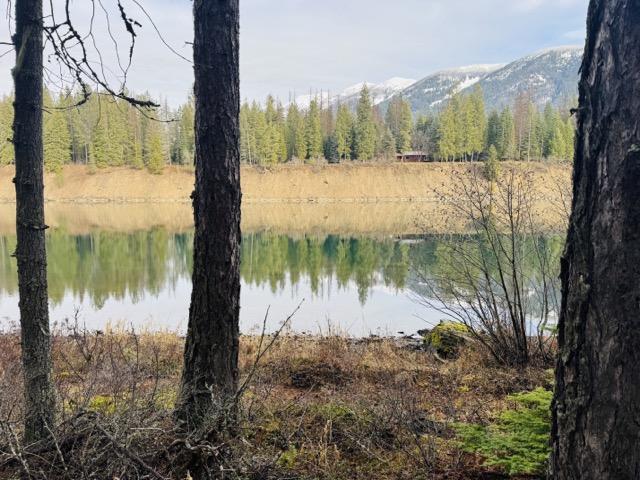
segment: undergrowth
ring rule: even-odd
[[[478,465],[478,456],[459,446],[452,426],[456,422],[489,425],[492,412],[507,410],[513,393],[549,385],[543,369],[507,369],[483,362],[484,357],[470,346],[463,347],[456,359],[445,362],[394,339],[352,339],[340,337],[282,336],[261,360],[240,403],[237,428],[231,432],[204,432],[195,438],[177,430],[172,418],[182,362],[183,338],[174,333],[89,332],[76,329],[55,333],[53,340],[54,376],[58,400],[58,420],[49,443],[25,445],[21,442],[22,411],[20,341],[17,333],[0,335],[0,478],[41,480],[120,479],[206,480],[210,479],[375,480],[466,479],[497,478],[502,463]],[[240,368],[245,379],[253,368],[261,344],[257,337],[241,337]],[[524,429],[519,418],[506,415],[502,421],[512,429]],[[537,408],[532,398],[515,396],[516,402],[524,408]],[[193,466],[201,465],[205,473],[195,477]]]
[[[511,395],[507,398],[515,403],[515,408],[502,411],[495,423],[485,426],[474,424],[457,424],[455,428],[461,440],[462,448],[466,451],[481,454],[485,459],[485,465],[499,467],[511,475],[520,474],[535,474],[542,475],[545,471],[550,452],[549,442],[551,418],[550,411],[552,392],[540,387],[532,391]]]

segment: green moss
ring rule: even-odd
[[[544,474],[550,451],[549,444],[551,417],[550,412],[552,392],[539,388],[533,391],[521,393],[507,397],[516,403],[516,408],[512,410],[506,410],[500,414],[496,423],[487,427],[471,424],[457,424],[455,428],[460,439],[462,448],[466,451],[481,454],[485,459],[485,465],[499,467],[511,475],[524,474]]]
[[[450,358],[456,356],[460,347],[465,343],[465,335],[469,333],[469,329],[462,323],[450,321],[442,321],[424,336],[424,340],[426,345],[432,348],[441,356],[445,358]]]
[[[108,415],[115,413],[116,409],[116,403],[114,397],[110,396],[100,395],[96,395],[89,400],[88,406],[88,410]]]
[[[281,456],[278,458],[277,465],[280,467],[289,469],[294,468],[299,455],[298,449],[294,446],[290,445],[286,451],[282,452]]]

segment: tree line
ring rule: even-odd
[[[166,164],[193,164],[195,147],[194,130],[194,106],[192,97],[177,109],[170,109],[167,105],[155,110],[141,108],[125,100],[94,93],[86,99],[84,93],[67,91],[56,96],[45,89],[43,97],[44,109],[43,134],[45,169],[50,172],[59,172],[65,164],[87,165],[95,169],[113,166],[128,166],[134,168],[146,168],[153,173],[160,173]],[[0,98],[0,134],[4,140],[11,138],[11,127],[13,120],[13,95]],[[0,144],[0,165],[12,164],[14,160],[13,144],[7,141]],[[149,99],[149,95],[142,95],[140,99]]]
[[[454,94],[438,114],[413,118],[409,103],[398,95],[391,100],[384,115],[373,103],[368,88],[364,85],[355,111],[345,104],[333,106],[312,98],[308,108],[303,109],[294,102],[286,108],[272,96],[268,96],[264,104],[243,102],[240,110],[241,160],[244,164],[267,165],[295,161],[331,161],[391,159],[398,153],[416,149],[435,161],[462,161],[488,158],[493,146],[497,159],[509,160],[572,159],[575,127],[567,108],[557,108],[548,103],[542,112],[524,93],[518,97],[514,106],[486,114],[482,91],[478,88],[470,94]],[[44,140],[45,168],[51,172],[59,172],[65,164],[81,164],[96,168],[127,166],[160,173],[165,165],[190,165],[194,163],[194,106],[192,96],[175,110],[166,105],[153,112],[141,109],[124,100],[93,95],[80,107],[73,107],[82,101],[82,94],[70,92],[55,96],[45,90]],[[13,96],[6,96],[0,100],[0,136],[10,139]],[[13,149],[10,141],[0,144],[0,165],[13,164]]]

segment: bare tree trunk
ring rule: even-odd
[[[194,4],[195,122],[196,154],[196,181],[193,199],[195,222],[193,285],[180,395],[177,416],[191,428],[201,427],[206,417],[230,406],[238,388],[239,300],[240,290],[240,206],[239,99],[239,11],[238,0],[195,0]]]
[[[553,424],[552,477],[559,480],[572,479],[627,480],[640,479],[640,94],[640,0],[591,0],[588,16],[588,34],[582,69],[577,145],[574,172],[574,198],[566,251],[562,267],[563,298],[559,328],[560,355],[557,366]]]
[[[46,253],[44,216],[43,155],[43,55],[42,0],[16,0],[16,32],[14,38],[16,54],[16,64],[13,70],[15,89],[13,139],[15,150],[16,227],[17,231],[17,242],[16,255],[18,267],[20,319],[25,396],[25,440],[31,442],[47,436],[54,419],[54,394],[51,377],[51,364]]]

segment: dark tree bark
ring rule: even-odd
[[[42,0],[17,0],[15,4],[16,12],[16,29],[14,40],[16,55],[16,64],[13,73],[15,89],[13,137],[16,173],[14,181],[16,190],[17,226],[17,242],[16,255],[18,267],[20,319],[25,396],[25,440],[30,442],[47,436],[54,419],[54,393],[51,378],[51,364],[46,253],[45,240],[43,166],[43,53]]]
[[[596,479],[628,480],[640,478],[640,0],[592,0],[589,8],[587,41],[581,73],[577,144],[574,172],[574,198],[566,251],[562,267],[563,298],[559,328],[560,355],[557,366],[553,424],[552,477],[559,480]]]
[[[196,176],[193,200],[195,223],[193,285],[180,394],[177,415],[190,429],[199,427],[211,416],[217,417],[232,406],[238,386],[239,305],[240,287],[240,216],[239,91],[239,0],[195,0],[193,8],[194,15],[195,125],[195,152]]]

